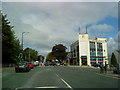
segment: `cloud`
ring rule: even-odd
[[[40,54],[42,54],[46,55],[48,51],[50,51],[55,44],[57,44],[61,43],[67,46],[68,49],[70,44],[70,43],[77,40],[78,38],[78,28],[80,25],[81,31],[81,32],[85,32],[85,26],[89,24],[91,24],[91,27],[88,29],[92,32],[90,33],[93,37],[93,33],[95,30],[97,34],[105,32],[114,32],[114,26],[111,26],[107,24],[100,24],[98,25],[97,23],[104,20],[105,18],[110,17],[117,18],[117,3],[102,3],[104,2],[99,3],[95,2],[96,3],[91,3],[85,2],[87,3],[79,2],[81,3],[75,2],[66,2],[68,3],[62,2],[51,3],[47,2],[31,2],[33,3],[28,2],[24,2],[18,3],[19,2],[14,3],[10,2],[4,2],[3,5],[3,10],[5,14],[8,14],[8,18],[11,22],[12,25],[14,25],[14,29],[16,33],[16,35],[21,41],[21,33],[24,32],[30,32],[29,34],[25,34],[24,37],[24,47],[28,47],[27,46],[34,48],[38,50]],[[106,35],[105,33],[104,37]]]
[[[118,50],[118,42],[115,41],[114,38],[110,37],[108,41],[108,54],[111,55],[113,51],[114,52],[116,50]]]
[[[93,29],[93,31],[102,32],[110,32],[115,30],[115,28],[113,26],[105,24],[101,24],[97,25],[92,25],[90,28],[91,32]]]
[[[87,0],[19,0],[21,1],[15,0],[4,0],[4,2],[119,2],[119,0],[89,0],[91,1]]]
[[[117,35],[113,36],[115,37],[110,37],[108,41],[108,48],[109,54],[113,54],[111,53],[114,52],[116,50],[120,50],[120,38],[119,40],[120,36],[120,31],[118,31]]]

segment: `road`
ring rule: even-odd
[[[116,78],[109,77],[97,74],[99,72],[98,69],[91,68],[87,67],[74,67],[56,66],[47,66],[45,67],[37,67],[33,69],[29,72],[25,72],[15,73],[14,68],[3,68],[2,77],[2,88],[16,88],[16,90],[19,90],[21,88],[67,88],[71,89],[78,88],[117,88],[118,86],[118,79]]]

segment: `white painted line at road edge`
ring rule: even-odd
[[[57,88],[59,87],[51,86],[47,86],[43,87],[34,87],[37,88]]]
[[[71,89],[73,89],[65,80],[60,77],[59,77],[60,76],[56,74],[57,76],[58,77],[64,82],[67,86],[68,87]]]

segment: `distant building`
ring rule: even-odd
[[[93,40],[91,39],[89,39],[89,37],[88,33],[84,33],[86,34],[79,34],[79,39],[75,42],[70,45],[71,52],[71,56],[70,63],[72,65],[81,65],[79,66],[83,65],[87,65],[91,66],[93,64],[98,63],[102,64],[100,63],[106,64],[104,63],[108,64],[108,58],[107,47],[107,43],[106,38],[97,38]]]

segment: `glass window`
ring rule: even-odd
[[[103,52],[102,43],[97,43],[97,52],[98,56],[103,56]]]
[[[90,45],[90,56],[96,56],[96,53],[95,42],[90,41],[89,43]]]

